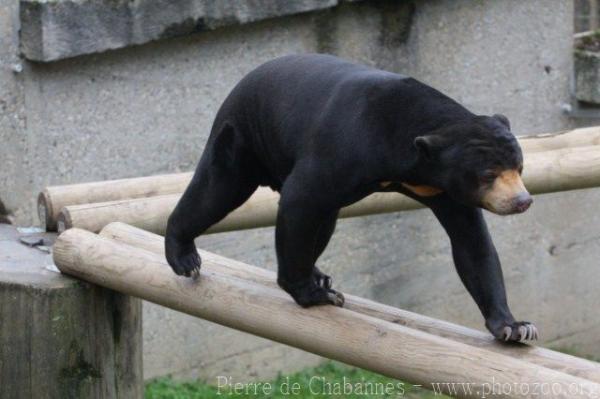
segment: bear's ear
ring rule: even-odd
[[[434,159],[436,155],[443,147],[443,140],[441,136],[435,135],[428,135],[426,136],[419,136],[415,138],[413,143],[419,152],[426,160],[430,160]]]
[[[504,125],[510,130],[511,129],[509,120],[508,119],[505,115],[499,114],[494,114],[492,117],[494,118]]]

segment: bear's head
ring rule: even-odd
[[[523,158],[521,149],[515,137],[511,132],[508,119],[502,115],[493,116],[477,116],[472,119],[461,121],[436,130],[430,134],[417,137],[414,141],[422,161],[422,168],[432,185],[444,191],[453,199],[466,205],[482,207],[494,213],[504,215],[525,212],[533,201],[522,181]]]

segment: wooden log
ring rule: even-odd
[[[363,314],[453,340],[482,348],[545,367],[600,383],[600,364],[573,356],[530,345],[500,343],[487,333],[389,306],[348,294],[344,294],[346,299],[345,308]],[[208,273],[219,273],[274,288],[277,287],[275,273],[268,270],[223,257],[210,252],[198,249],[204,262],[203,266]],[[164,240],[161,236],[118,222],[107,225],[101,232],[102,236],[164,256]],[[218,265],[218,270],[214,269],[214,265]]]
[[[74,227],[78,227],[93,232],[98,232],[107,224],[114,221],[120,221],[159,234],[164,235],[168,218],[180,198],[179,194],[92,204],[68,206],[61,211],[58,218],[58,232]],[[232,212],[224,219],[207,230],[206,234],[229,231],[249,229],[274,225],[279,198],[279,194],[268,188],[260,187],[247,202]],[[395,193],[376,193],[365,199],[342,209],[339,217],[352,217],[373,214],[420,208],[421,204],[405,196]]]
[[[528,154],[525,160],[525,167],[523,177],[524,182],[530,193],[539,194],[589,188],[600,186],[600,146],[583,146]]]
[[[587,188],[600,186],[600,146],[586,146],[534,153],[529,154],[525,159],[525,167],[523,177],[525,184],[532,194],[537,194]],[[167,219],[179,199],[179,195],[148,198],[71,206],[65,207],[59,216],[59,232],[75,226],[97,233],[110,222],[119,221],[160,234],[164,234]],[[212,233],[268,226],[275,224],[279,195],[266,188],[260,188],[244,205],[230,213],[225,219],[211,227],[206,233]],[[396,193],[376,193],[341,210],[340,217],[351,217],[413,209],[423,207],[418,202]]]
[[[523,388],[513,388],[498,397],[538,397],[530,392],[536,384],[545,383],[554,388],[544,397],[555,398],[592,398],[600,394],[600,384],[443,338],[334,306],[324,306],[305,309],[296,305],[283,291],[217,273],[201,271],[199,279],[194,280],[174,275],[159,255],[78,229],[72,229],[60,235],[54,247],[54,261],[62,272],[96,284],[147,300],[217,323],[402,380],[431,387],[432,382],[468,382],[474,393],[458,392],[457,397],[481,397],[481,392],[491,390],[496,386],[528,387],[529,394],[523,394]]]
[[[57,227],[57,220],[60,210],[66,206],[140,198],[171,194],[182,193],[191,179],[192,173],[181,173],[175,174],[163,175],[68,185],[47,187],[38,197],[38,210],[40,219],[48,231],[55,231]],[[519,141],[525,153],[529,154],[537,152],[576,147],[589,146],[600,144],[600,127],[590,127],[555,133],[518,137]]]
[[[594,127],[580,128],[559,132],[525,136],[518,137],[519,142],[524,153],[529,154],[536,152],[550,151],[569,148],[589,146],[600,145],[600,126],[592,126]]]
[[[56,186],[49,186],[38,195],[38,216],[47,231],[57,231],[57,221],[60,210],[67,205],[73,205],[121,200],[148,197],[167,194],[183,193],[191,178],[193,173],[173,174],[106,181]]]
[[[59,214],[57,224],[59,233],[75,226],[93,232],[98,232],[109,221],[121,221],[133,224],[138,227],[164,235],[167,219],[180,198],[179,194],[145,198],[69,206],[63,208]]]

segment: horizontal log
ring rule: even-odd
[[[539,347],[527,345],[514,345],[499,342],[489,334],[462,326],[382,304],[352,295],[345,294],[346,301],[344,307],[350,310],[387,321],[467,344],[482,348],[545,367],[600,383],[600,364],[573,356]],[[277,287],[275,273],[268,270],[223,257],[210,252],[198,249],[204,263],[202,267],[209,273],[220,273],[273,288]],[[164,256],[164,240],[161,236],[118,222],[107,225],[99,234],[111,239]],[[214,269],[214,265],[218,265],[218,269]]]
[[[63,207],[68,206],[149,197],[170,194],[182,193],[192,177],[192,173],[180,173],[176,174],[154,176],[58,186],[47,187],[38,197],[38,210],[41,222],[45,225],[47,230],[52,231],[56,230],[59,213]],[[528,154],[536,152],[595,145],[600,144],[600,127],[590,127],[555,133],[518,137],[524,152]]]
[[[56,231],[58,215],[62,208],[69,205],[73,205],[149,197],[160,195],[182,193],[190,182],[192,176],[192,172],[184,173],[163,175],[95,182],[56,186],[49,186],[38,195],[38,216],[47,231]]]
[[[525,184],[532,194],[537,194],[587,188],[600,186],[600,146],[587,146],[532,153],[526,157],[523,178]],[[165,231],[167,219],[179,199],[179,195],[157,197],[92,204],[88,204],[65,207],[59,216],[59,232],[75,226],[97,233],[110,222],[119,221],[163,235]],[[211,227],[206,233],[212,233],[268,226],[275,224],[279,195],[267,188],[259,188],[253,196],[243,205],[229,214],[225,219]],[[375,193],[360,201],[341,210],[340,217],[351,217],[415,209],[423,206],[417,202],[399,193]]]
[[[54,247],[54,261],[62,272],[93,283],[156,303],[188,314],[382,374],[431,388],[432,382],[468,382],[473,393],[458,392],[458,397],[482,397],[481,392],[503,386],[520,387],[504,391],[498,397],[539,397],[531,391],[542,382],[552,388],[544,397],[553,398],[590,398],[600,396],[600,384],[492,352],[334,306],[324,306],[305,309],[298,306],[283,291],[219,273],[220,264],[216,262],[212,268],[215,272],[202,271],[196,280],[173,275],[162,256],[78,229],[72,229],[60,235]]]
[[[67,206],[60,213],[58,219],[58,231],[62,232],[73,227],[77,227],[97,233],[110,222],[117,221],[127,223],[158,234],[164,235],[167,224],[167,220],[182,195],[176,194],[155,197],[90,204]],[[279,199],[279,194],[266,187],[259,187],[248,201],[233,211],[224,219],[207,230],[206,234],[273,226],[276,218]],[[403,195],[396,193],[376,193],[363,200],[342,209],[339,216],[343,218],[421,208],[423,205]]]
[[[524,153],[529,154],[536,152],[548,151],[578,147],[600,145],[600,126],[592,126],[594,127],[581,128],[553,133],[547,133],[518,137],[522,149]]]
[[[598,187],[600,186],[600,146],[585,146],[526,154],[523,176],[524,183],[529,191],[534,194],[539,194]]]
[[[76,227],[97,233],[107,224],[113,221],[121,221],[158,234],[164,235],[168,217],[176,205],[181,195],[177,194],[127,200],[68,206],[61,211],[58,218],[58,232],[60,233],[69,228]],[[259,188],[249,200],[217,225],[211,227],[209,232],[216,232],[267,226],[272,224],[271,217],[272,206],[278,202],[278,194],[266,188]]]
[[[67,206],[60,212],[58,220],[58,231],[61,232],[69,228],[77,227],[94,232],[98,232],[107,224],[114,221],[120,221],[159,234],[164,235],[168,218],[180,198],[178,194],[130,200],[126,200],[101,203]],[[225,219],[207,229],[206,234],[271,226],[275,223],[279,194],[268,188],[260,187],[247,202],[232,212]],[[376,193],[365,199],[342,209],[340,213],[341,218],[359,216],[420,208],[422,205],[406,196],[395,193]]]

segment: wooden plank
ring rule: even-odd
[[[462,326],[389,306],[348,294],[344,294],[346,299],[345,308],[370,316],[446,338],[485,349],[545,367],[600,383],[600,364],[594,362],[540,347],[521,344],[510,344],[499,342],[489,334]],[[277,287],[275,273],[268,270],[223,257],[210,252],[198,249],[204,263],[202,267],[209,273],[219,272],[226,275],[274,288]],[[101,231],[100,235],[164,256],[164,240],[161,236],[121,223],[110,223]],[[214,269],[214,265],[218,265],[218,270]]]
[[[523,178],[525,185],[532,194],[537,194],[587,188],[600,186],[600,146],[586,146],[531,153],[526,157]],[[179,199],[179,195],[171,195],[148,198],[101,203],[70,206],[65,207],[59,216],[59,232],[72,227],[78,227],[97,233],[110,222],[119,221],[160,234],[164,234],[168,217]],[[207,233],[246,229],[274,225],[276,217],[279,195],[267,188],[259,188],[253,196],[243,205],[229,214],[225,219],[211,227]],[[423,206],[417,202],[399,193],[375,193],[360,201],[341,210],[340,217],[351,217],[415,209]]]
[[[431,382],[468,382],[472,393],[460,392],[456,397],[481,397],[481,392],[504,384],[521,387],[529,387],[529,394],[523,394],[523,389],[511,389],[498,397],[539,397],[530,391],[537,384],[546,383],[553,388],[544,398],[593,398],[600,394],[600,384],[450,340],[334,306],[324,306],[305,309],[296,305],[283,291],[219,273],[202,270],[199,279],[195,280],[174,275],[161,256],[79,229],[71,229],[60,236],[54,246],[54,261],[61,271],[72,276],[217,323],[402,380],[431,387]]]

